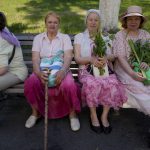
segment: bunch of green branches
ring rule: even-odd
[[[107,50],[106,44],[102,36],[101,32],[99,32],[95,35],[94,44],[95,44],[93,48],[93,51],[96,57],[101,57],[101,58],[105,56],[106,48]],[[105,71],[103,68],[99,68],[100,75],[102,75],[106,72]]]
[[[140,64],[143,62],[148,63],[146,64],[150,65],[150,41],[148,40],[145,41],[141,40],[141,39],[134,42],[134,41],[130,39],[131,40],[128,40],[129,45],[131,49],[131,53],[130,55],[129,62],[133,68],[135,72],[141,72],[143,76],[143,77],[148,79],[146,82],[145,80],[145,84],[149,84],[148,82],[149,79],[150,81],[150,69],[146,71],[141,69],[140,68]]]
[[[132,41],[134,40],[129,40],[129,44],[131,48],[132,51],[131,52],[130,59],[134,61],[135,61],[135,59],[134,54],[136,57],[137,61],[139,61],[139,63],[143,62],[147,62],[145,63],[150,64],[150,42],[148,40],[144,41],[143,42],[140,38],[140,40],[138,40],[134,42]],[[135,48],[132,48],[133,47]]]
[[[94,54],[99,57],[104,57],[107,47],[106,46],[105,41],[104,41],[100,32],[98,32],[95,37],[94,41],[95,45],[93,49]]]

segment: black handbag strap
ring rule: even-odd
[[[14,56],[16,47],[14,44],[12,54],[8,61],[8,64],[10,64]]]

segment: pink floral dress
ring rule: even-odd
[[[84,65],[79,65],[79,79],[82,84],[82,86],[81,95],[83,104],[87,104],[89,108],[90,107],[97,107],[98,105],[109,106],[114,108],[117,109],[121,106],[122,106],[124,102],[126,102],[127,99],[125,95],[125,90],[122,84],[117,79],[115,75],[116,74],[110,74],[110,76],[108,77],[95,77],[92,75],[87,71],[87,67]],[[80,33],[75,36],[75,39],[74,44],[79,44],[81,47],[81,56],[84,57],[91,56],[92,52],[92,50],[91,46],[93,41],[89,38],[89,34],[87,30],[83,33]]]
[[[128,99],[127,103],[130,107],[135,108],[144,113],[150,115],[150,86],[143,86],[145,85],[141,82],[136,81],[124,71],[118,60],[116,60],[114,68],[118,78],[124,84],[126,88],[126,92],[128,97]],[[136,40],[141,39],[150,39],[150,35],[149,33],[145,31],[140,29],[139,32],[138,37],[126,36],[126,34],[125,30],[120,31],[117,33],[113,42],[113,52],[116,57],[120,56],[125,57],[128,59],[131,51],[127,41],[128,41],[128,39]]]

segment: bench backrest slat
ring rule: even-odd
[[[33,42],[34,41],[20,41],[21,46],[27,46],[31,47]]]

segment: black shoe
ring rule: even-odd
[[[105,127],[102,125],[103,130],[104,134],[107,134],[111,133],[112,129],[113,128],[109,125],[108,127]]]
[[[91,119],[88,121],[90,122],[90,126],[91,130],[92,130],[98,134],[100,134],[102,131],[101,126],[94,126],[92,123]]]

